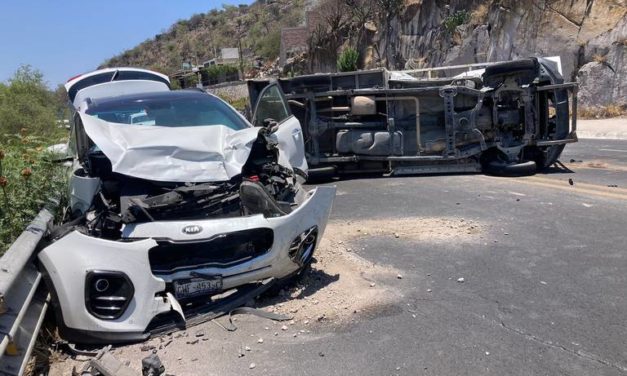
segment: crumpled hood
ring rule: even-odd
[[[183,127],[172,127],[124,124],[108,122],[86,114],[80,114],[85,132],[111,162],[113,172],[148,180],[175,182],[201,182],[226,181],[239,174],[250,153],[253,142],[257,139],[260,126],[237,131],[222,125]]]

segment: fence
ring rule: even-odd
[[[43,209],[22,233],[0,259],[0,375],[22,375],[25,370],[50,301],[50,297],[42,281],[42,275],[37,269],[33,261],[36,249],[52,222],[53,216],[47,209]]]

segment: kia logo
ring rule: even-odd
[[[197,234],[201,232],[202,231],[202,227],[198,225],[190,225],[183,227],[182,231],[184,234],[191,235]]]

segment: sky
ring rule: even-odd
[[[116,55],[166,30],[177,20],[186,19],[197,13],[205,13],[214,8],[221,8],[223,4],[251,4],[252,0],[76,0],[0,0],[0,82],[4,82],[11,77],[20,65],[28,64],[42,72],[50,88],[54,89],[58,84],[66,82],[72,76],[93,70],[107,59]]]

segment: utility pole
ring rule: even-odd
[[[244,70],[244,64],[242,50],[242,45],[241,40],[242,38],[241,21],[239,18],[237,21],[237,27],[238,49],[238,53],[240,69],[240,79],[243,80],[245,79]]]

